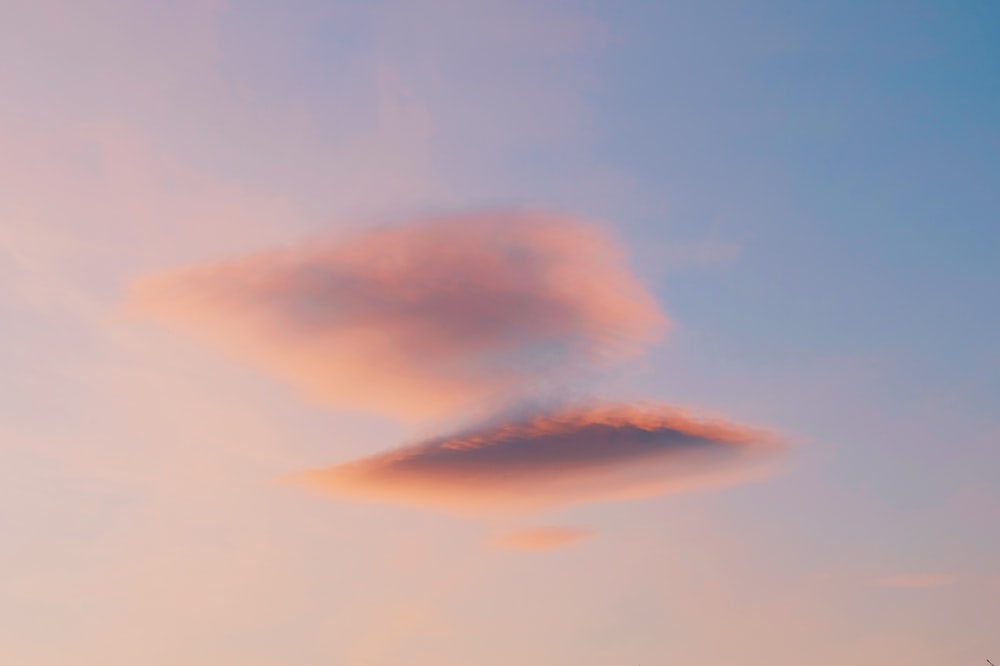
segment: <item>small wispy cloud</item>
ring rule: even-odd
[[[699,265],[727,264],[740,258],[743,253],[743,247],[735,242],[728,242],[713,240],[706,241],[668,244],[661,251],[662,257],[670,268],[676,269]]]
[[[708,266],[719,266],[736,262],[743,256],[744,250],[743,246],[736,242],[713,239],[694,241],[662,243],[655,243],[638,248],[636,259],[646,272],[658,274]]]
[[[571,527],[548,526],[518,530],[505,534],[493,541],[494,546],[504,549],[526,551],[548,551],[575,545],[594,536],[595,532],[591,530]]]
[[[773,434],[717,420],[698,418],[680,410],[662,405],[635,406],[608,404],[591,404],[559,409],[489,423],[465,431],[301,475],[297,480],[310,488],[336,496],[371,501],[440,507],[465,511],[538,507],[641,497],[738,482],[760,473],[780,444]]]
[[[324,240],[285,249],[148,276],[133,285],[132,309],[190,332],[297,385],[310,394],[336,406],[405,417],[446,416],[483,400],[506,400],[540,383],[636,354],[661,334],[667,324],[654,298],[625,267],[621,250],[602,228],[564,215],[516,210],[438,217],[366,232],[339,240]]]

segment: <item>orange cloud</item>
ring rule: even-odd
[[[768,433],[715,420],[699,419],[667,406],[637,407],[606,404],[569,408],[482,426],[463,433],[431,440],[302,475],[296,480],[315,490],[347,498],[465,510],[537,508],[603,500],[636,498],[740,481],[762,471],[761,464],[780,446],[776,438]]]
[[[634,355],[660,335],[667,324],[655,301],[624,266],[621,250],[600,228],[566,216],[526,211],[510,211],[431,218],[411,225],[381,228],[338,241],[322,241],[150,276],[135,283],[131,301],[133,309],[190,332],[301,387],[310,394],[337,406],[406,417],[443,416],[488,398],[505,398],[564,373]]]
[[[941,587],[953,583],[955,579],[954,575],[940,574],[914,574],[912,575],[900,575],[884,577],[875,582],[877,586],[883,587],[902,588],[928,588]]]
[[[528,551],[547,551],[574,545],[593,536],[596,533],[591,530],[569,527],[547,526],[515,531],[502,536],[493,543],[497,546],[506,549]]]

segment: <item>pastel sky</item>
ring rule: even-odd
[[[984,1],[320,0],[5,0],[0,3],[0,604],[0,663],[22,666],[550,666],[983,664],[1000,658],[1000,4]]]

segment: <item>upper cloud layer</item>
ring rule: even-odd
[[[140,311],[193,332],[297,384],[312,395],[339,406],[406,417],[443,416],[487,398],[504,398],[565,372],[629,356],[657,338],[667,324],[654,299],[625,268],[619,247],[598,227],[564,216],[524,210],[432,218],[411,225],[381,228],[338,241],[320,242],[147,277],[134,284],[132,305]]]
[[[303,475],[299,481],[325,493],[366,500],[471,510],[536,508],[593,501],[644,497],[703,486],[732,483],[759,472],[768,455],[780,445],[777,439],[768,433],[713,420],[697,419],[681,411],[663,406],[632,407],[606,404],[576,407],[488,425],[464,433],[435,439]]]

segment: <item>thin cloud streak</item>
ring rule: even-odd
[[[548,551],[576,545],[597,534],[592,530],[571,527],[549,526],[545,526],[514,531],[501,536],[493,541],[494,546],[503,549],[525,551]]]
[[[187,331],[289,381],[313,396],[335,406],[410,418],[447,416],[482,402],[507,399],[535,386],[635,355],[661,335],[667,323],[652,295],[629,273],[618,245],[599,227],[564,215],[527,211],[502,211],[425,219],[412,224],[377,229],[339,240],[326,240],[146,277],[133,285],[130,309]]]
[[[940,587],[950,585],[956,581],[956,577],[948,574],[910,574],[908,575],[899,575],[884,577],[875,581],[875,585],[880,587],[895,588],[922,589]]]
[[[771,455],[781,447],[780,441],[770,433],[711,419],[702,419],[667,406],[634,406],[596,404],[560,409],[480,426],[459,434],[438,438],[301,475],[294,480],[316,491],[351,499],[471,511],[539,508],[596,501],[638,498],[744,481],[765,472]]]

